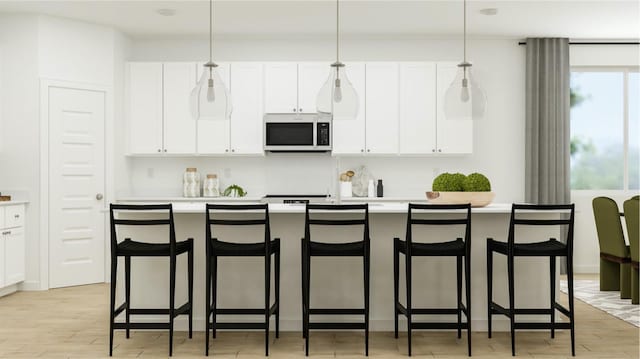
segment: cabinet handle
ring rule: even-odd
[[[229,152],[229,149],[225,149],[225,152]]]
[[[361,152],[364,152],[364,149],[361,149]]]
[[[161,149],[158,149],[157,152],[161,152]]]
[[[167,151],[165,148],[164,150],[165,154]]]
[[[1,234],[6,235],[12,234],[11,233],[11,231],[6,231]]]
[[[235,152],[235,149],[230,150],[233,152]]]
[[[367,148],[367,152],[370,152],[372,150],[368,149]]]
[[[438,152],[442,152],[442,150],[440,149],[438,149]]]
[[[15,214],[14,217],[16,219],[20,218],[20,215],[19,214]]]
[[[302,113],[303,111],[302,107],[301,109],[300,107],[299,112]]]
[[[297,109],[295,108],[294,107],[293,112],[297,112]]]
[[[432,149],[432,152],[436,152],[436,150],[434,149]]]

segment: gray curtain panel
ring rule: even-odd
[[[525,198],[526,202],[538,204],[548,204],[569,203],[570,199],[570,74],[569,55],[569,40],[565,38],[528,38],[526,42],[526,109]]]

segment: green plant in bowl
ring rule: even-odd
[[[223,195],[227,197],[243,197],[247,195],[247,192],[241,187],[235,184],[233,184],[229,186],[224,190]]]
[[[450,192],[463,191],[463,184],[466,178],[465,174],[457,173],[442,173],[433,180],[432,187],[432,191],[443,192]]]
[[[462,183],[463,191],[468,192],[487,192],[491,191],[491,186],[490,182],[488,178],[482,174],[478,173],[473,173],[468,175]]]

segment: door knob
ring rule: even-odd
[[[102,200],[103,198],[103,194],[99,193],[97,194],[96,195],[96,199],[98,200]]]

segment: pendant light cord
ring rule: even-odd
[[[466,0],[463,0],[463,60],[466,64],[467,59],[466,56],[466,34],[467,30],[466,11]]]
[[[213,27],[212,22],[213,24],[213,0],[210,0],[209,3],[209,39],[210,55],[209,62],[212,62],[213,46],[213,30],[212,32]]]
[[[336,62],[339,62],[339,45],[340,37],[339,39],[340,23],[340,11],[339,0],[336,0]]]

